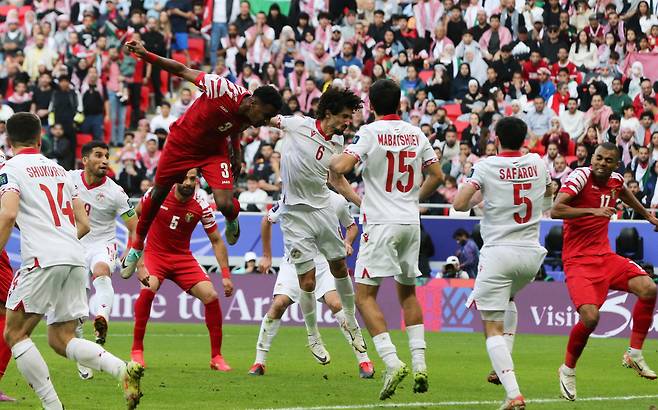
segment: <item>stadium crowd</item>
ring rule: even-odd
[[[658,107],[655,100],[658,87],[658,2],[629,0],[585,1],[484,0],[356,1],[297,0],[272,3],[268,10],[254,10],[248,1],[136,0],[12,0],[0,7],[0,100],[0,144],[8,152],[3,124],[13,112],[32,111],[41,118],[44,129],[43,151],[68,169],[78,166],[79,146],[91,139],[104,139],[114,145],[114,177],[130,196],[138,197],[150,186],[170,125],[190,107],[199,91],[131,55],[120,46],[128,39],[142,40],[149,51],[222,75],[251,90],[265,83],[277,87],[284,98],[283,114],[313,113],[323,90],[337,82],[361,95],[365,103],[345,135],[348,142],[361,125],[374,119],[368,105],[368,90],[373,81],[388,76],[402,85],[401,117],[420,127],[432,142],[448,177],[429,202],[449,205],[477,160],[496,153],[495,123],[502,115],[524,118],[529,128],[525,150],[543,155],[557,187],[574,168],[587,165],[596,145],[605,141],[615,143],[623,153],[619,168],[628,186],[647,207],[658,208]],[[278,199],[280,188],[281,135],[276,129],[246,129],[242,138],[244,161],[236,192],[245,211],[262,211],[268,201]],[[363,189],[358,169],[349,178],[357,192]],[[619,209],[619,218],[638,218],[631,209]],[[424,208],[424,214],[445,214],[448,209]]]

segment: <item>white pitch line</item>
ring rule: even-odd
[[[420,402],[398,403],[391,402],[387,403],[375,404],[340,405],[330,406],[304,407],[267,408],[262,410],[342,410],[357,409],[380,408],[405,408],[428,407],[468,406],[500,405],[501,401],[444,401],[442,402]],[[657,399],[658,395],[637,395],[633,396],[592,397],[577,398],[577,402],[593,402],[616,401],[627,401],[645,399]],[[568,402],[564,399],[552,398],[542,398],[526,400],[526,403],[542,404],[547,403],[555,403]]]
[[[171,333],[172,334],[162,333],[153,334],[149,335],[147,332],[146,336],[149,337],[204,337],[208,337],[208,333],[200,334],[193,334]],[[127,334],[122,334],[108,333],[108,337],[133,337],[133,333]],[[36,334],[29,336],[32,338],[46,338],[48,334]],[[224,338],[232,336],[230,335],[224,335]]]

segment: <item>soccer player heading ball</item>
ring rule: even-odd
[[[256,89],[252,95],[249,91],[217,75],[191,69],[173,60],[161,57],[147,51],[139,41],[130,41],[126,43],[127,49],[146,62],[157,65],[166,71],[193,83],[203,92],[182,117],[172,124],[156,173],[154,186],[148,199],[142,202],[142,209],[132,247],[123,263],[121,274],[126,278],[134,273],[137,262],[143,252],[144,240],[155,217],[174,183],[181,182],[189,169],[199,168],[212,189],[217,208],[226,218],[226,241],[231,245],[236,243],[240,234],[238,219],[240,204],[233,196],[233,176],[240,173],[241,159],[240,135],[242,131],[251,126],[257,127],[265,125],[277,114],[282,105],[282,99],[277,90],[270,86],[263,86]]]

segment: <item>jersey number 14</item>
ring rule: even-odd
[[[75,219],[73,209],[70,201],[63,202],[63,197],[64,183],[57,183],[57,206],[53,196],[48,186],[41,184],[39,186],[46,196],[53,218],[54,225],[57,227],[61,227],[60,210],[63,216],[68,216],[71,224],[75,227]]]

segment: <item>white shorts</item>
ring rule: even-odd
[[[6,306],[9,310],[18,310],[22,308],[27,313],[48,314],[47,324],[60,323],[87,317],[89,313],[86,290],[87,274],[83,266],[57,265],[44,268],[38,267],[26,267],[19,269],[16,273],[11,287],[9,291]]]
[[[331,207],[320,209],[314,209],[302,206],[286,206],[281,217],[281,228],[283,235],[285,248],[293,265],[310,261],[319,255],[323,255],[329,262],[346,258],[346,253],[339,221],[337,216]]]
[[[299,285],[298,278],[294,265],[284,260],[281,265],[273,291],[273,295],[286,295],[296,304],[299,300],[301,290]],[[319,302],[328,292],[336,290],[334,278],[330,271],[328,262],[322,257],[315,258],[316,276],[316,283],[315,294]]]
[[[418,266],[418,262],[420,242],[420,225],[408,224],[378,224],[376,225],[364,225],[359,247],[359,252],[355,269],[355,281],[359,283],[375,286],[380,285],[382,277],[395,277],[400,284],[413,285],[416,277],[421,275]]]
[[[111,243],[104,246],[96,246],[85,249],[85,262],[90,273],[93,273],[94,267],[99,263],[105,263],[110,268],[110,274],[112,274],[118,270],[119,266],[119,261],[117,256],[118,250],[116,243]]]
[[[466,302],[466,306],[470,307],[474,304],[479,311],[502,311],[506,310],[510,299],[529,283],[533,281],[542,264],[547,251],[542,246],[530,246],[526,247],[510,245],[506,246],[501,245],[497,246],[486,246],[481,249],[479,258],[478,273],[473,291]]]

